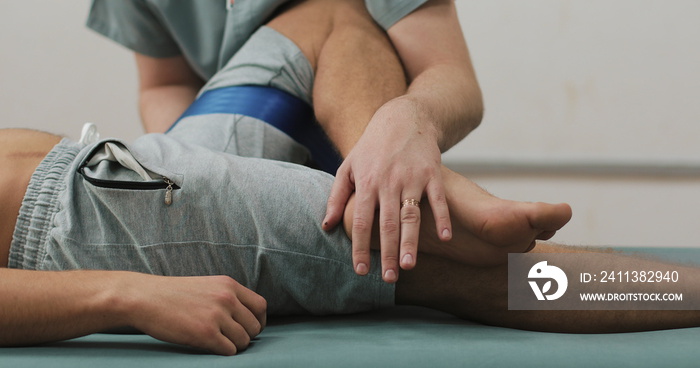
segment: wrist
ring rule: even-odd
[[[141,300],[138,293],[139,285],[144,283],[139,279],[151,276],[149,275],[131,272],[124,272],[121,271],[110,274],[104,284],[104,291],[96,300],[96,305],[95,310],[100,311],[104,317],[109,318],[109,328],[115,328],[128,326],[135,327],[138,323],[136,319],[142,309]]]
[[[436,143],[438,147],[442,147],[442,131],[439,125],[439,122],[434,119],[430,108],[420,99],[415,98],[410,95],[403,95],[388,102],[380,108],[377,112],[378,119],[373,119],[373,121],[382,121],[387,125],[385,128],[390,130],[390,134],[404,134],[407,129],[415,134],[422,136]]]

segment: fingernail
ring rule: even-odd
[[[451,233],[449,229],[445,229],[442,231],[442,235],[443,239],[448,240],[451,238]]]
[[[384,275],[384,279],[389,282],[397,280],[396,279],[396,272],[392,269],[388,270],[387,270]]]
[[[359,275],[364,275],[368,273],[368,269],[367,265],[363,263],[359,263],[356,267],[356,273],[361,274]]]
[[[403,265],[408,266],[412,265],[413,263],[413,258],[411,254],[407,254],[403,257],[402,261]]]

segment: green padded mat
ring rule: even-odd
[[[268,326],[247,351],[233,357],[216,356],[158,341],[144,335],[96,334],[74,340],[34,347],[0,349],[0,367],[129,367],[167,368],[188,367],[486,367],[695,367],[700,365],[700,328],[618,334],[599,334],[593,335],[544,333],[485,326],[460,320],[444,313],[417,307],[397,307],[370,313],[346,316],[272,319]],[[667,258],[678,260],[700,259],[700,249],[663,249]]]
[[[486,366],[519,367],[693,367],[700,365],[700,328],[635,333],[590,335],[543,333],[485,326],[466,322],[440,312],[415,307],[399,307],[388,310],[342,317],[274,319],[247,351],[233,357],[220,357],[161,342],[144,335],[121,335],[97,334],[73,340],[37,347],[0,349],[0,367],[126,367],[130,368],[220,367],[482,367]]]

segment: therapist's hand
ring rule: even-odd
[[[355,192],[355,204],[351,237],[353,265],[357,274],[364,275],[370,271],[370,241],[375,223],[375,214],[378,208],[378,225],[381,253],[382,275],[385,282],[397,282],[399,268],[412,269],[416,264],[421,211],[417,203],[424,198],[428,200],[434,214],[438,237],[445,241],[451,239],[451,226],[441,171],[441,153],[437,144],[436,130],[428,115],[420,110],[409,98],[397,98],[384,105],[376,112],[359,141],[350,152],[338,170],[329,198],[323,226],[328,231],[341,221],[349,197]]]

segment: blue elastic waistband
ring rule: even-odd
[[[204,92],[181,116],[171,129],[182,119],[189,116],[212,114],[236,114],[248,116],[261,120],[277,128],[308,149],[315,164],[321,169],[335,176],[342,159],[325,133],[315,120],[313,109],[302,100],[286,92],[270,87],[252,86],[234,86],[215,89]]]

